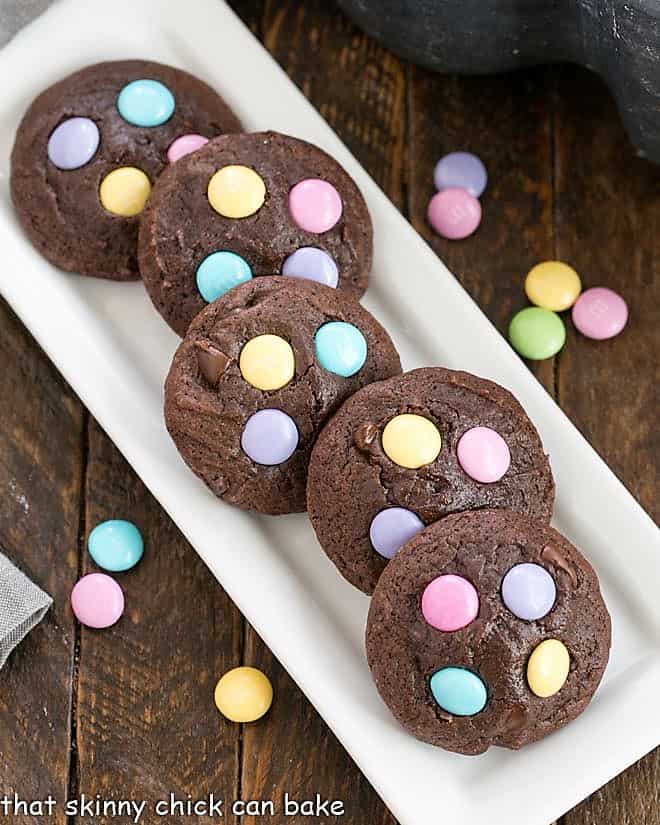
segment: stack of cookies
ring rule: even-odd
[[[358,303],[368,283],[372,259],[372,225],[365,201],[353,180],[333,158],[309,143],[277,133],[246,133],[219,94],[182,70],[143,61],[124,61],[90,66],[51,86],[34,101],[19,127],[12,157],[11,193],[18,217],[33,245],[56,266],[78,274],[124,281],[141,277],[156,310],[181,338],[165,384],[165,423],[183,459],[216,496],[237,507],[275,515],[307,511],[322,548],[347,580],[372,597],[367,626],[367,655],[378,691],[398,721],[417,738],[459,753],[479,754],[492,745],[516,748],[539,739],[576,717],[587,706],[604,672],[610,647],[610,622],[595,573],[576,548],[549,526],[554,502],[554,478],[537,431],[516,399],[501,386],[470,374],[431,367],[402,374],[398,353],[385,329]]]

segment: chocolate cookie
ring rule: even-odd
[[[175,355],[165,386],[165,417],[168,430],[185,461],[216,495],[239,507],[274,514],[304,511],[306,478],[310,452],[320,427],[343,400],[367,383],[400,373],[399,356],[383,327],[350,296],[312,282],[278,277],[257,278],[237,287],[202,311],[194,320]]]
[[[606,667],[610,645],[610,618],[601,595],[597,576],[579,551],[550,526],[521,514],[499,510],[483,510],[452,515],[428,527],[403,547],[380,578],[371,603],[366,634],[367,656],[378,691],[395,717],[412,734],[423,741],[463,754],[480,754],[493,745],[516,749],[540,739],[577,717],[591,700]]]
[[[234,286],[256,276],[277,274],[310,279],[349,293],[356,299],[366,290],[372,257],[372,226],[366,204],[355,183],[334,159],[310,143],[273,132],[222,136],[164,173],[159,180],[140,223],[139,256],[141,274],[155,307],[174,330],[182,336],[196,313]]]
[[[184,71],[151,62],[132,60],[103,63],[83,68],[47,89],[31,104],[18,129],[11,158],[11,195],[21,224],[35,247],[52,263],[65,270],[115,280],[127,280],[139,277],[137,258],[138,214],[163,168],[202,142],[219,134],[240,129],[240,123],[220,97],[209,86]]]
[[[308,486],[308,512],[320,543],[344,576],[362,591],[371,594],[386,564],[400,546],[426,525],[454,512],[488,507],[512,509],[549,522],[554,498],[554,481],[538,434],[517,400],[501,386],[467,373],[426,367],[366,388],[347,401],[322,432],[311,457]]]

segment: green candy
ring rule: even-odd
[[[566,331],[562,319],[554,312],[538,307],[528,307],[518,312],[512,319],[509,326],[509,340],[518,353],[524,357],[533,360],[542,360],[552,357],[563,347],[566,337]]]

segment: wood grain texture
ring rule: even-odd
[[[84,413],[77,399],[4,301],[0,300],[0,350],[3,356],[0,419],[0,549],[34,581],[50,594],[55,602],[43,621],[15,650],[0,673],[0,795],[17,793],[24,800],[44,799],[50,794],[61,803],[67,792],[70,751],[70,715],[75,633],[67,599],[78,570],[78,540],[82,471],[82,432]],[[10,820],[18,825],[35,822],[35,817],[20,815]],[[64,825],[61,807],[52,821],[54,825]]]

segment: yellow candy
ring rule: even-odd
[[[546,698],[556,694],[563,686],[568,676],[570,663],[569,653],[565,645],[557,639],[546,639],[535,648],[529,659],[527,667],[527,680],[530,688],[535,695]]]
[[[293,378],[295,371],[295,359],[293,351],[289,343],[279,336],[266,334],[253,338],[245,344],[240,354],[239,365],[243,378],[250,384],[260,390],[277,390],[284,386]]]
[[[264,181],[255,171],[248,167],[240,165],[230,165],[219,169],[210,179],[207,192],[209,202],[213,209],[223,216],[230,218],[242,218],[250,216],[259,210],[264,203],[266,192]]]
[[[215,703],[219,711],[228,719],[235,722],[253,722],[263,716],[269,709],[272,703],[273,693],[272,686],[267,676],[255,668],[245,666],[232,669],[222,676],[216,686],[214,696]]]
[[[140,213],[144,207],[151,191],[151,184],[146,174],[140,169],[133,167],[119,167],[108,173],[101,183],[99,191],[99,197],[102,205],[109,212],[120,217],[131,217]]]
[[[547,261],[537,265],[530,270],[525,281],[525,292],[532,303],[540,307],[557,312],[567,309],[575,303],[581,291],[581,281],[576,271],[566,264],[558,261]]]
[[[387,456],[395,463],[405,468],[416,469],[433,462],[437,457],[441,448],[441,436],[436,426],[427,418],[413,414],[402,414],[391,419],[384,428],[382,436],[382,445]]]

